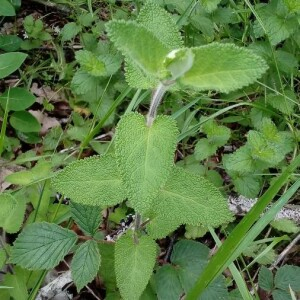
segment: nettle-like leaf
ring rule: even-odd
[[[194,54],[194,63],[191,69],[182,76],[178,81],[182,84],[198,90],[207,90],[211,89],[226,93],[246,86],[258,79],[266,71],[267,66],[263,59],[247,49],[241,48],[231,44],[212,43],[208,45],[192,48],[191,48]]]
[[[71,273],[78,292],[88,283],[92,281],[96,276],[100,265],[101,259],[98,247],[97,242],[93,240],[90,240],[83,243],[75,252],[71,265]]]
[[[139,238],[137,244],[129,233],[121,237],[116,243],[115,250],[115,269],[118,287],[120,291],[121,295],[124,300],[138,300],[145,289],[150,278],[155,264],[156,254],[156,244],[154,240],[147,236],[143,236]]]
[[[280,268],[279,268],[275,276],[274,281],[276,288],[277,288],[288,291],[289,290],[289,286],[291,287],[293,291],[300,292],[300,267],[291,265],[286,265]]]
[[[111,155],[107,155],[100,157],[92,157],[82,160],[77,161],[69,165],[62,171],[57,174],[52,180],[53,187],[74,201],[82,204],[96,206],[112,206],[122,201],[126,197],[126,193],[123,187],[121,176],[120,176],[115,158]]]
[[[79,50],[81,51],[77,51],[75,56],[77,61],[80,63],[82,69],[93,76],[102,76],[106,75],[106,70],[105,65],[96,55],[89,51],[85,50]]]
[[[85,234],[88,235],[93,236],[97,231],[100,224],[102,218],[101,215],[101,209],[102,208],[93,206],[85,205],[71,201],[70,205],[72,218],[73,218],[76,223]]]
[[[188,292],[192,287],[203,270],[208,261],[209,248],[199,242],[186,240],[181,240],[175,244],[170,258],[172,265],[166,265],[160,268],[155,277],[155,282],[157,286],[158,299],[179,299],[179,297],[167,297],[167,291],[171,292],[169,288],[173,287],[174,289],[173,295],[177,294],[181,295]],[[203,294],[199,298],[199,300],[222,299],[228,299],[228,292],[223,277],[219,277],[211,284],[210,284]],[[167,275],[164,279],[162,278],[162,274]]]
[[[140,213],[145,213],[151,206],[153,200],[159,192],[159,188],[167,181],[170,172],[173,166],[173,159],[178,131],[175,120],[167,116],[158,116],[151,127],[148,127],[145,122],[144,116],[137,113],[131,113],[122,117],[117,126],[115,141],[115,150],[119,168],[127,190],[130,203],[134,209]]]
[[[11,262],[19,265],[24,268],[36,270],[43,269],[52,269],[64,258],[77,241],[77,236],[74,232],[52,223],[34,223],[25,227],[16,240],[11,250]]]
[[[154,211],[157,215],[157,218],[162,219],[164,223],[169,223],[173,226],[177,221],[177,227],[181,224],[212,226],[216,227],[227,222],[231,221],[232,217],[227,205],[227,202],[216,187],[203,177],[190,173],[179,167],[174,167],[172,172],[166,184],[160,191],[159,196],[155,199],[154,206]],[[159,231],[151,229],[155,236],[160,235]]]
[[[164,45],[159,39],[143,26],[133,21],[114,20],[107,23],[106,27],[108,32],[108,35],[118,49],[144,71],[145,73],[160,77],[160,73],[165,56],[169,53],[169,48]]]
[[[5,193],[1,193],[0,196],[0,208],[1,206],[0,215],[0,225],[3,229],[9,233],[14,233],[18,232],[23,222],[26,206],[26,205],[25,201],[16,199],[15,197],[10,194]]]

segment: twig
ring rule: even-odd
[[[292,248],[292,247],[296,245],[299,240],[300,242],[300,232],[292,241],[280,254],[277,258],[275,262],[268,268],[271,270],[272,270],[282,261]]]

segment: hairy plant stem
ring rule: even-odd
[[[157,113],[157,109],[159,105],[161,102],[162,98],[169,87],[169,85],[162,83],[160,83],[157,88],[153,92],[150,106],[149,111],[147,117],[147,126],[151,127],[150,126],[152,125]]]

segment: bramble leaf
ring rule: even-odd
[[[153,268],[155,264],[156,252],[156,242],[146,235],[139,238],[137,243],[135,243],[133,238],[130,234],[126,234],[119,239],[116,243],[115,250],[115,269],[118,287],[124,300],[138,300],[146,287],[149,280],[152,274]]]
[[[283,290],[288,290],[290,285],[292,289],[292,290],[298,292],[300,291],[300,267],[291,265],[284,265],[283,267],[279,268],[275,276],[274,281],[276,287]]]
[[[82,160],[77,161],[69,165],[55,176],[52,180],[53,187],[75,202],[87,205],[97,206],[101,206],[101,207],[114,205],[122,201],[126,197],[126,193],[123,187],[122,181],[117,166],[115,159],[112,155],[108,155],[100,157],[92,157]]]
[[[266,291],[271,292],[274,287],[273,276],[272,271],[271,271],[267,268],[264,266],[262,266],[259,273],[258,278],[258,283],[259,287]]]
[[[68,253],[77,240],[77,236],[74,232],[52,223],[34,223],[25,227],[16,240],[11,250],[11,262],[19,265],[24,268],[34,270],[46,269],[46,270],[54,268]]]
[[[88,235],[93,236],[97,231],[101,221],[101,209],[102,208],[93,206],[85,205],[71,201],[70,203],[71,213],[72,217],[76,223],[85,234]]]
[[[151,206],[153,200],[159,192],[159,188],[167,181],[170,172],[173,165],[173,158],[176,145],[176,140],[178,133],[175,121],[171,118],[167,116],[158,116],[155,120],[152,126],[148,127],[145,123],[145,119],[142,115],[135,113],[131,113],[122,117],[117,126],[115,141],[115,151],[119,168],[127,191],[129,200],[132,207],[140,213],[146,212]]]
[[[14,233],[18,232],[23,222],[24,217],[25,213],[26,205],[25,201],[16,199],[15,197],[10,194],[6,193],[1,193],[0,196],[0,208],[1,206],[0,215],[0,225],[3,229],[9,233]]]
[[[88,240],[81,245],[75,252],[71,265],[71,273],[78,292],[88,283],[92,281],[96,276],[100,265],[101,259],[98,247],[97,242],[93,240]]]
[[[192,48],[191,48],[194,54],[194,63],[191,69],[184,74],[178,81],[182,84],[197,90],[207,90],[211,89],[227,93],[233,90],[241,88],[250,84],[260,77],[266,71],[267,66],[263,59],[247,49],[241,48],[231,44],[212,43],[208,45]]]
[[[75,55],[76,59],[80,64],[82,69],[89,74],[93,76],[102,76],[106,75],[106,70],[105,65],[96,55],[89,51],[85,50],[79,50],[81,51],[77,51]]]

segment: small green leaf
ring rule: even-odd
[[[22,64],[25,60],[27,56],[28,55],[20,52],[9,52],[11,53],[0,54],[0,79],[1,79],[9,75],[18,69]]]
[[[13,297],[9,299],[27,300],[28,298],[28,293],[26,285],[26,278],[23,277],[25,276],[21,276],[18,274],[7,274],[4,276],[4,280],[0,283],[6,286],[10,287],[8,291],[11,297]]]
[[[18,232],[23,222],[24,217],[25,213],[26,205],[25,201],[16,199],[15,197],[10,194],[6,193],[1,193],[0,196],[0,208],[1,206],[0,215],[0,225],[3,229],[9,233],[14,233]]]
[[[274,108],[278,110],[283,113],[288,115],[293,113],[294,112],[294,108],[296,104],[296,98],[294,93],[290,91],[285,91],[285,94],[294,101],[294,102],[289,99],[288,99],[283,95],[272,94],[268,95],[266,99],[269,104]]]
[[[102,218],[101,215],[101,209],[102,208],[93,206],[85,205],[71,201],[70,203],[71,213],[72,217],[76,223],[80,228],[86,235],[94,236],[98,229]]]
[[[26,90],[27,89],[22,88],[16,87],[5,91],[0,97],[0,102],[1,106],[5,109],[7,101],[8,99],[8,110],[13,111],[19,111],[24,110],[29,107],[35,102],[35,96]]]
[[[289,290],[289,286],[291,286],[292,290],[296,292],[300,292],[300,267],[291,265],[284,265],[284,266],[278,269],[274,279],[275,285],[275,287],[284,290],[288,291]]]
[[[6,0],[1,0],[0,12],[0,16],[14,16],[16,15],[15,10],[13,6],[10,1]]]
[[[114,20],[107,23],[106,27],[110,38],[117,48],[127,57],[131,60],[147,74],[151,74],[160,77],[160,73],[165,57],[169,52],[169,48],[162,44],[160,40],[144,27],[135,22],[131,21],[124,22],[123,20],[118,21]]]
[[[154,240],[146,236],[139,238],[137,243],[135,243],[133,238],[130,234],[126,234],[119,239],[116,243],[115,250],[115,269],[118,287],[124,300],[138,300],[145,289],[152,274],[156,256],[156,244]]]
[[[213,226],[215,227],[228,222],[233,218],[230,212],[226,201],[216,187],[203,177],[190,173],[179,167],[174,167],[169,179],[165,185],[160,191],[159,195],[155,201],[154,210],[163,218],[167,220],[176,220],[180,224],[201,225]]]
[[[217,146],[211,143],[209,139],[205,138],[203,138],[199,140],[196,145],[195,148],[194,154],[196,159],[201,161],[211,156],[216,153],[217,149]]]
[[[206,11],[209,13],[210,13],[217,9],[218,4],[222,1],[220,0],[201,0],[200,2],[202,6],[205,10]]]
[[[80,95],[84,95],[89,92],[99,89],[101,83],[100,82],[100,78],[98,77],[93,76],[84,71],[79,69],[75,73],[73,78],[72,79],[71,84],[71,88],[74,93]]]
[[[96,276],[100,265],[100,259],[101,259],[97,244],[97,242],[93,240],[90,240],[83,243],[75,252],[71,265],[71,273],[78,292],[87,284],[93,280]]]
[[[254,174],[241,174],[233,172],[234,173],[229,172],[229,175],[230,174],[235,187],[235,190],[240,194],[246,197],[251,198],[255,198],[259,193],[262,186],[262,176],[261,176]]]
[[[157,296],[159,300],[177,300],[181,298],[180,296],[183,294],[183,291],[180,280],[179,280],[177,272],[174,266],[170,265],[165,265],[162,267],[156,272],[155,277],[156,288],[157,292]]]
[[[22,41],[23,40],[16,35],[3,35],[1,36],[0,37],[0,49],[3,50],[7,52],[15,51],[19,49]]]
[[[266,71],[267,66],[263,59],[247,49],[241,48],[231,44],[212,43],[211,44],[195,48],[191,48],[195,56],[193,67],[178,80],[182,84],[198,90],[207,90],[211,89],[227,93],[233,90],[241,88],[250,84],[260,77]]]
[[[110,155],[99,157],[93,157],[77,161],[69,165],[52,179],[52,183],[55,189],[56,189],[75,202],[87,205],[98,206],[111,206],[120,202],[126,198],[126,193],[124,189],[114,156]]]
[[[281,219],[278,219],[271,222],[270,225],[274,228],[280,231],[288,233],[295,233],[299,232],[300,229],[295,222],[295,221],[285,218]]]
[[[106,70],[104,62],[102,61],[95,55],[91,52],[86,50],[79,50],[81,51],[77,51],[75,56],[77,61],[80,63],[82,69],[89,74],[93,76],[102,76],[106,75]]]
[[[11,262],[19,265],[24,268],[36,270],[45,269],[52,269],[67,255],[77,240],[77,236],[74,232],[57,225],[49,223],[34,223],[25,227],[16,240],[11,250]]]
[[[29,132],[38,132],[41,130],[41,126],[37,119],[30,113],[26,111],[16,111],[11,115],[10,119],[10,123],[13,128],[22,132],[28,133]]]
[[[148,127],[143,116],[136,113],[131,113],[122,117],[116,129],[115,148],[118,164],[124,181],[132,207],[140,213],[146,212],[151,206],[153,200],[159,192],[159,188],[166,182],[173,165],[173,158],[176,145],[176,140],[178,133],[175,121],[171,118],[167,116],[158,116],[155,120],[152,126]]]
[[[258,283],[259,287],[263,289],[264,290],[269,292],[273,290],[274,286],[273,277],[272,271],[271,271],[267,268],[264,266],[262,266],[259,273],[258,278]]]
[[[72,40],[82,29],[82,27],[74,22],[70,22],[66,24],[61,31],[62,41],[63,42]]]

